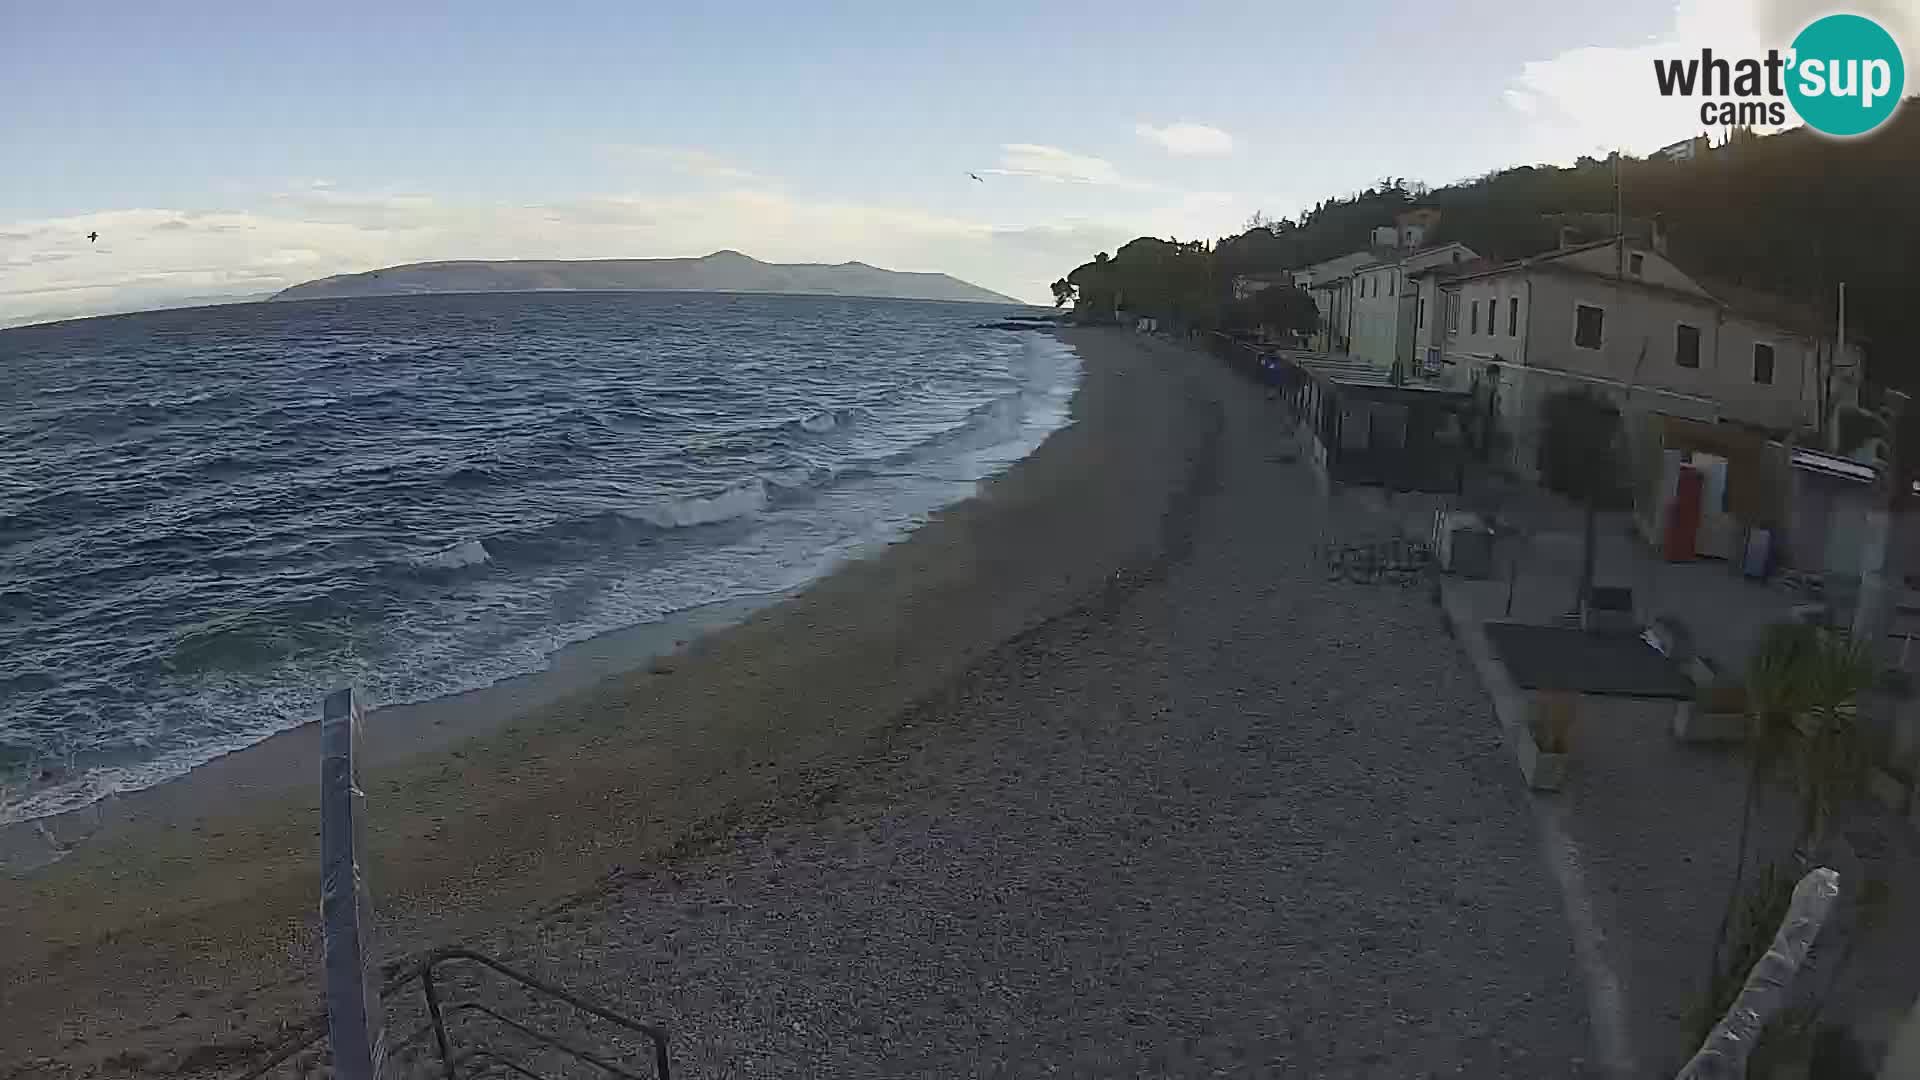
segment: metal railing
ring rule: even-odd
[[[414,983],[420,984],[427,1020],[389,1047],[389,1052],[426,1046],[429,1035],[439,1072],[447,1080],[473,1080],[495,1074],[509,1074],[533,1080],[548,1080],[535,1063],[489,1037],[504,1034],[531,1044],[535,1050],[555,1053],[619,1080],[671,1080],[668,1034],[660,1027],[627,1016],[468,948],[448,947],[431,951],[386,984],[379,993],[383,1001],[396,1000]],[[523,1018],[516,1018],[476,997],[448,995],[441,967],[450,963],[469,963],[505,979],[536,998],[558,1003],[645,1039],[647,1063],[636,1067],[614,1050],[572,1042]],[[262,1061],[237,1074],[232,1080],[262,1080],[277,1068],[320,1045],[328,1036],[327,1015],[313,1017]]]

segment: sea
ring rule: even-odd
[[[778,596],[903,535],[1033,450],[1068,419],[1079,359],[1052,335],[990,327],[1012,308],[935,302],[698,293],[530,293],[283,302],[143,313],[0,331],[0,823],[50,815],[158,782],[316,717],[325,692],[350,684],[373,706],[426,700],[540,669],[565,645],[716,602]]]

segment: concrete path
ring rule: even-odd
[[[1166,364],[1191,366],[1184,402],[1204,430],[1156,554],[1038,627],[1000,647],[902,719],[859,783],[819,792],[819,819],[770,827],[568,910],[503,943],[509,958],[667,1024],[685,1076],[1236,1075],[1549,1077],[1591,1075],[1588,1022],[1567,925],[1519,779],[1479,685],[1426,590],[1328,582],[1313,545],[1370,533],[1378,516],[1319,496],[1306,466],[1287,462],[1279,408],[1202,356],[1159,344]]]

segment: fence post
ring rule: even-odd
[[[321,726],[321,911],[323,923],[327,1008],[334,1075],[342,1080],[380,1080],[386,1048],[372,931],[371,901],[361,862],[364,856],[365,798],[359,782],[357,762],[362,712],[351,687],[329,694],[324,702]]]

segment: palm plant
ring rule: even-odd
[[[1799,799],[1793,852],[1804,870],[1823,846],[1833,811],[1862,784],[1867,760],[1856,724],[1858,695],[1871,684],[1872,666],[1869,651],[1842,631],[1799,623],[1781,623],[1767,627],[1749,662],[1746,678],[1750,755],[1737,842],[1736,866],[1714,942],[1709,987],[1737,986],[1745,971],[1722,972],[1721,957],[1728,929],[1744,891],[1752,821],[1763,780],[1784,773]],[[1709,1001],[1708,1015],[1716,1015],[1722,1003]],[[1797,874],[1781,877],[1789,883]]]

